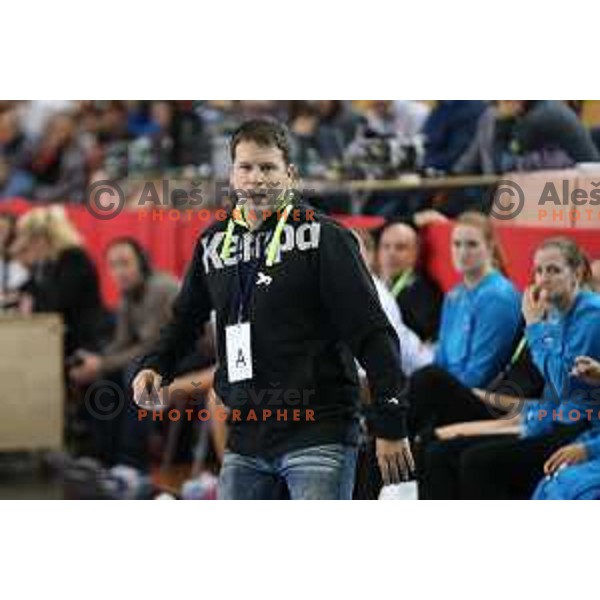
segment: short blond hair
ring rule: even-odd
[[[62,206],[55,205],[46,207],[38,207],[31,210],[20,218],[17,224],[17,238],[31,239],[42,235],[48,240],[52,254],[56,256],[66,249],[83,245],[82,238],[75,227],[68,218]]]

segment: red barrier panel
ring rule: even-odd
[[[497,228],[498,235],[507,263],[507,271],[509,276],[522,291],[530,281],[533,254],[537,246],[545,239],[557,236],[563,236],[570,237],[583,248],[591,259],[600,258],[600,231],[587,229],[545,227],[509,226],[504,225]],[[452,223],[436,223],[426,228],[423,233],[426,259],[425,264],[426,269],[439,284],[445,292],[458,282],[459,277],[452,267],[450,242],[452,227]]]
[[[155,267],[181,277],[192,255],[196,239],[211,222],[192,217],[176,219],[173,210],[124,211],[110,220],[102,221],[95,218],[81,205],[65,205],[69,217],[84,237],[87,250],[98,266],[103,297],[108,306],[113,307],[117,300],[117,292],[107,271],[104,256],[107,245],[115,238],[124,236],[133,237],[145,247]],[[507,261],[508,275],[521,290],[529,281],[533,251],[540,242],[549,237],[564,235],[571,237],[584,248],[592,259],[600,257],[600,231],[587,229],[514,226],[503,226],[498,228],[498,233]],[[445,291],[457,283],[459,278],[452,267],[450,248],[451,223],[432,224],[423,231],[426,269]],[[381,226],[384,220],[379,217],[353,216],[346,215],[337,217],[345,226],[370,229]],[[26,201],[17,199],[0,205],[0,209],[22,214],[32,206]]]

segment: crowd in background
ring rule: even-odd
[[[582,101],[336,101],[5,101],[0,104],[0,198],[20,197],[43,202],[81,202],[88,183],[100,178],[118,181],[137,175],[178,173],[186,177],[226,177],[228,167],[227,138],[243,120],[252,117],[274,117],[287,123],[293,138],[295,163],[304,178],[333,180],[394,178],[403,173],[427,174],[490,173],[560,167],[598,160],[598,130],[588,130],[579,119]]]

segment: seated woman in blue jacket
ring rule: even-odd
[[[447,442],[446,455],[451,451],[451,446],[461,446],[457,470],[459,497],[470,499],[525,499],[530,497],[543,477],[555,475],[559,469],[600,458],[600,387],[595,379],[596,363],[600,358],[600,295],[581,288],[582,273],[586,268],[586,258],[572,240],[565,238],[554,238],[544,242],[536,251],[534,259],[534,285],[527,290],[523,299],[523,312],[526,323],[526,340],[534,362],[546,382],[544,400],[528,411],[525,435],[483,439],[475,437],[467,443],[455,440]]]
[[[521,334],[520,296],[514,286],[502,273],[503,263],[499,245],[489,218],[480,213],[466,212],[458,218],[452,233],[452,255],[455,268],[462,274],[463,281],[449,292],[444,299],[438,345],[433,366],[426,367],[412,375],[410,391],[411,406],[410,423],[413,436],[440,426],[458,422],[493,418],[494,414],[472,389],[488,387],[509,363]]]
[[[567,444],[554,453],[544,466],[544,470],[548,473],[538,485],[532,498],[545,500],[560,499],[576,499],[580,500],[595,499],[600,499],[600,459],[596,457],[591,457],[587,445],[581,443]],[[586,356],[576,358],[572,375],[594,386],[600,386],[600,362]],[[593,431],[589,437],[595,436]]]

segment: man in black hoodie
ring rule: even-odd
[[[218,368],[215,377],[215,390],[229,409],[229,439],[221,474],[219,496],[228,499],[270,498],[284,482],[292,498],[351,498],[359,432],[360,390],[354,356],[364,365],[370,385],[371,401],[365,411],[369,427],[377,439],[378,460],[385,483],[404,480],[414,468],[406,433],[407,394],[395,333],[384,314],[352,233],[302,203],[292,190],[296,170],[290,159],[289,135],[283,125],[266,119],[244,122],[231,140],[231,183],[238,201],[228,221],[218,221],[200,236],[181,291],[174,305],[172,322],[164,328],[158,346],[142,360],[142,368],[133,381],[134,400],[139,404],[173,378],[175,365],[187,353],[214,309],[217,317]]]

